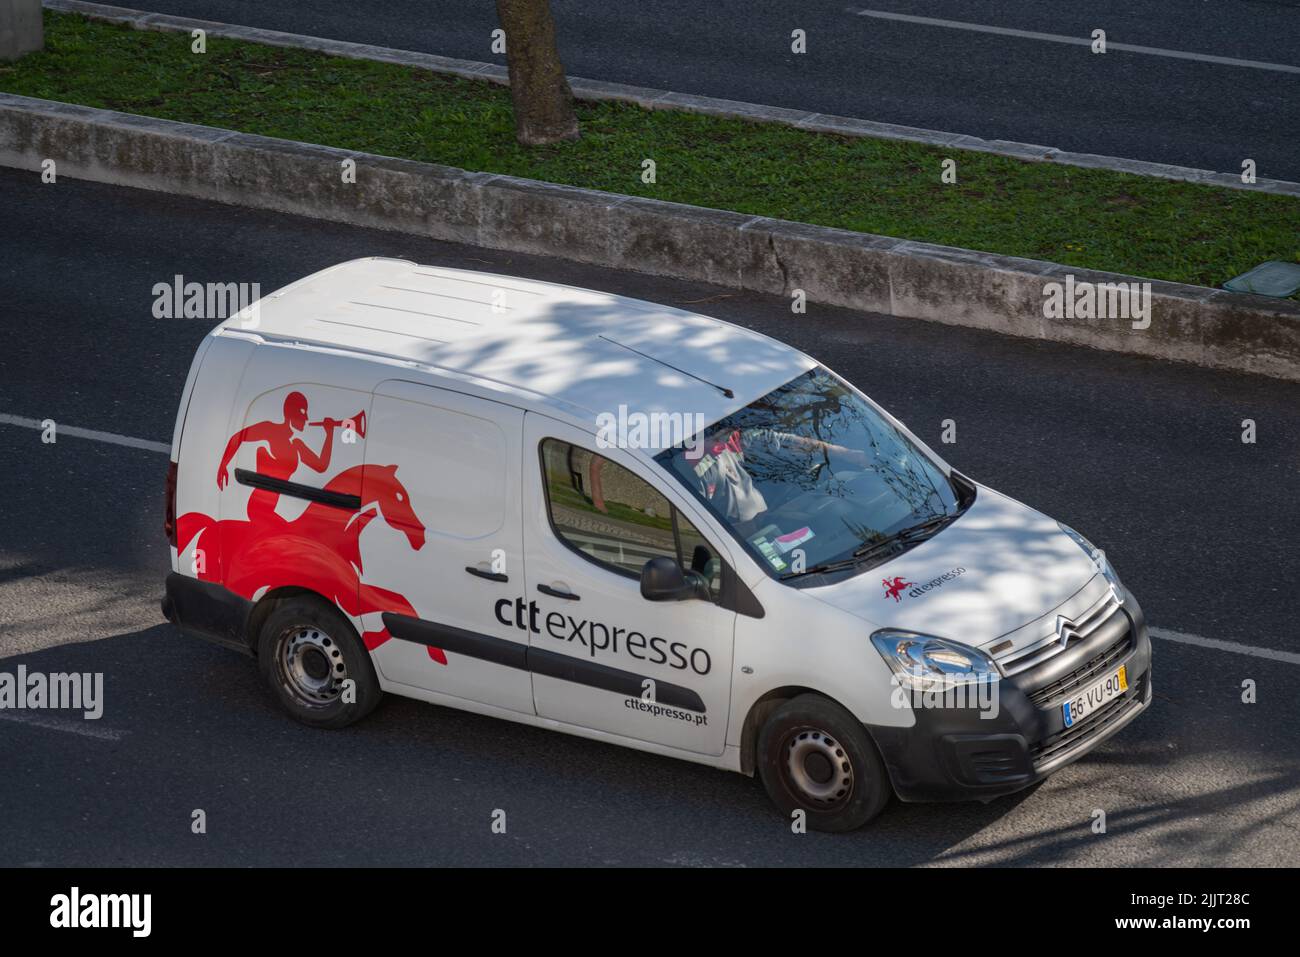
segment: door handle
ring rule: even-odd
[[[473,566],[466,566],[465,571],[474,576],[497,582],[507,582],[509,577],[505,574],[485,571]]]
[[[544,584],[539,584],[536,589],[542,593],[557,598],[576,601],[580,600],[580,596],[576,594],[551,587]]]

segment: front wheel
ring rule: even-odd
[[[258,644],[259,667],[263,677],[281,706],[295,719],[312,727],[339,728],[352,724],[374,709],[383,695],[370,656],[350,622],[332,605],[319,598],[295,597],[278,601],[261,628]]]
[[[757,761],[760,777],[770,798],[787,817],[796,809],[804,809],[808,826],[819,831],[840,832],[853,830],[869,822],[884,808],[892,792],[884,764],[864,727],[850,712],[834,702],[814,694],[803,694],[782,704],[766,720],[757,743]]]

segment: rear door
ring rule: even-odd
[[[709,755],[723,752],[729,712],[733,639],[736,614],[718,605],[723,554],[696,526],[685,508],[685,496],[669,498],[658,482],[648,481],[641,462],[617,449],[595,449],[594,436],[530,411],[525,417],[523,471],[526,604],[523,617],[530,633],[529,660],[538,715],[559,721]],[[712,586],[714,601],[649,602],[640,595],[639,573],[646,560],[669,555],[690,568],[693,558]]]
[[[526,659],[527,634],[516,625],[515,605],[524,583],[520,504],[520,453],[522,410],[452,391],[393,379],[376,387],[368,427],[362,520],[370,522],[362,535],[362,608],[375,664],[389,682],[531,714],[534,710]]]
[[[213,448],[215,461],[202,479],[220,489],[218,514],[219,548],[213,553],[206,531],[199,539],[207,570],[198,577],[220,582],[244,598],[254,599],[268,589],[292,585],[305,587],[329,598],[345,611],[351,608],[357,582],[347,562],[337,556],[348,533],[344,523],[327,521],[347,514],[322,504],[321,496],[364,460],[364,416],[370,397],[368,391],[321,384],[307,380],[283,382],[284,372],[301,370],[275,364],[276,357],[267,349],[255,354],[244,377],[244,385],[277,384],[253,397],[226,439]],[[299,549],[295,543],[305,537],[336,558],[333,562]]]

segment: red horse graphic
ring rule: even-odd
[[[376,612],[392,612],[416,617],[416,610],[401,594],[362,582],[363,565],[359,545],[362,530],[377,516],[405,535],[414,551],[424,547],[425,528],[411,507],[409,494],[396,475],[397,465],[362,465],[347,469],[328,481],[323,490],[359,497],[361,505],[357,511],[314,501],[296,519],[286,520],[274,512],[279,493],[257,489],[250,498],[247,520],[217,520],[198,512],[185,513],[177,521],[178,548],[183,551],[197,538],[204,560],[196,565],[200,580],[217,582],[250,601],[259,592],[287,586],[306,587],[335,602],[346,613],[354,617]],[[230,459],[243,441],[270,441],[271,452],[259,448],[258,473],[283,478],[292,475],[297,458],[321,472],[328,466],[332,432],[341,422],[325,419],[328,434],[319,457],[292,434],[306,423],[306,399],[293,392],[285,400],[285,423],[262,423],[244,429],[230,439],[217,480],[222,487]],[[374,650],[391,637],[385,627],[361,635],[366,648]],[[441,649],[428,647],[429,658],[445,666],[447,658]],[[364,412],[356,430],[364,437]]]
[[[901,599],[903,590],[916,584],[899,577],[894,577],[891,583],[890,579],[882,579],[882,584],[885,589],[885,597],[891,597],[897,602],[901,602]]]

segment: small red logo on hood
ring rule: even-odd
[[[885,597],[891,597],[897,602],[901,601],[903,590],[907,588],[912,587],[915,583],[907,581],[900,577],[895,577],[892,581],[888,579],[882,579],[882,584],[885,590]]]

